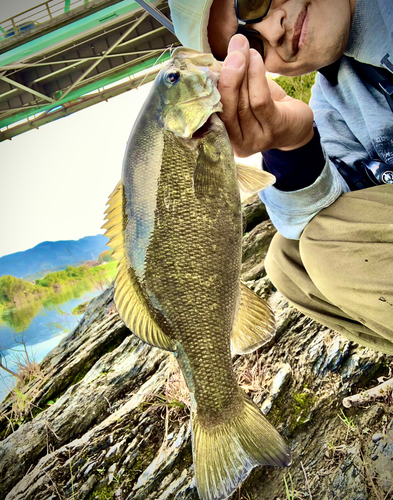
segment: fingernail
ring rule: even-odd
[[[239,54],[235,53],[229,53],[225,61],[225,66],[237,69],[239,69],[243,66],[244,62],[243,59]]]
[[[228,49],[229,52],[240,50],[244,48],[245,44],[245,37],[241,35],[234,35],[230,41],[230,43]]]

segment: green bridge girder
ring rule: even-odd
[[[75,112],[152,80],[159,69],[153,68],[158,59],[161,64],[170,57],[168,47],[178,45],[178,41],[172,33],[153,18],[133,0],[125,0],[118,2],[103,0],[78,0],[84,4],[72,10],[71,0],[64,0],[64,13],[38,24],[28,31],[0,40],[0,141],[10,139],[19,134]],[[157,6],[164,15],[168,15],[167,1],[163,1]],[[27,15],[34,22],[33,12],[27,11]],[[16,15],[12,22],[18,31]]]

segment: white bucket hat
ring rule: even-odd
[[[192,48],[204,52],[212,52],[208,41],[207,28],[210,14],[210,10],[213,0],[168,0],[169,5],[176,35],[182,44],[186,47]]]

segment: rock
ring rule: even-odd
[[[377,484],[384,492],[387,495],[393,491],[393,440],[392,438],[393,434],[386,435],[378,434],[378,438],[375,442],[373,435],[373,442],[370,450],[372,461],[368,465],[372,477],[374,477]]]
[[[334,475],[332,483],[332,489],[323,498],[323,500],[368,500],[369,496],[368,495],[366,482],[363,470],[364,468],[360,456],[360,445],[358,443],[347,449],[347,456]]]
[[[338,336],[336,336],[326,342],[326,334],[322,337],[318,336],[309,348],[310,358],[313,363],[313,369],[316,375],[323,377],[330,371],[336,371],[343,363],[348,358],[350,346],[350,341]],[[329,331],[327,335],[330,335]]]
[[[23,422],[14,420],[10,399],[1,404],[0,434],[0,498],[8,500],[44,500],[66,498],[77,500],[111,499],[128,500],[198,500],[194,479],[188,406],[182,401],[167,405],[168,372],[174,369],[168,353],[144,344],[125,327],[113,306],[113,286],[91,302],[79,325],[40,363],[45,380],[32,382],[25,390],[28,407]],[[293,462],[290,469],[257,467],[230,500],[241,498],[270,500],[287,499],[283,475],[292,482],[298,498],[310,499],[309,487],[313,500],[376,500],[367,472],[367,467],[381,498],[387,498],[393,467],[392,430],[387,423],[391,420],[391,401],[387,398],[367,408],[359,407],[341,412],[342,398],[370,387],[373,377],[387,376],[393,365],[393,358],[359,346],[305,317],[288,304],[274,288],[264,271],[264,258],[275,229],[265,217],[259,198],[249,202],[246,214],[248,232],[244,235],[242,277],[254,291],[264,297],[275,311],[277,327],[275,338],[256,352],[234,358],[235,371],[250,395],[281,433],[291,449]]]
[[[87,498],[90,493],[96,485],[98,481],[96,477],[92,474],[87,480],[76,492],[75,498],[79,500],[81,500]]]
[[[375,443],[379,441],[383,436],[383,434],[379,433],[375,433],[372,437],[373,442],[375,442]]]
[[[91,462],[85,465],[87,466],[81,470],[80,473],[83,473],[83,475],[88,476],[95,466],[96,466],[97,462]]]
[[[289,382],[292,375],[292,371],[290,365],[287,363],[283,363],[278,366],[278,370],[271,383],[269,387],[269,396],[266,398],[261,407],[261,411],[266,415],[270,410],[273,404],[274,400],[278,397],[285,387]]]
[[[243,262],[241,270],[242,280],[246,281],[253,280],[264,277],[266,274],[264,264],[264,260],[271,241],[276,231],[269,219],[256,226],[250,233],[246,233],[243,239]]]
[[[108,451],[106,455],[107,460],[108,459],[113,456],[121,455],[126,445],[126,441],[124,440],[120,442],[113,445]]]
[[[189,483],[188,476],[188,471],[185,469],[181,475],[177,479],[173,480],[171,480],[169,485],[167,489],[158,497],[158,500],[168,500],[173,497],[173,493],[181,489],[185,484]]]
[[[269,218],[265,205],[263,204],[258,195],[254,195],[249,198],[243,203],[243,208],[242,212],[243,220],[243,232],[249,232],[257,225],[264,221],[268,220]]]

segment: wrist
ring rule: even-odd
[[[312,124],[310,129],[301,137],[299,141],[292,145],[284,147],[278,148],[276,148],[282,151],[290,151],[298,149],[304,146],[310,142],[313,139],[314,135],[314,128],[313,124]]]

